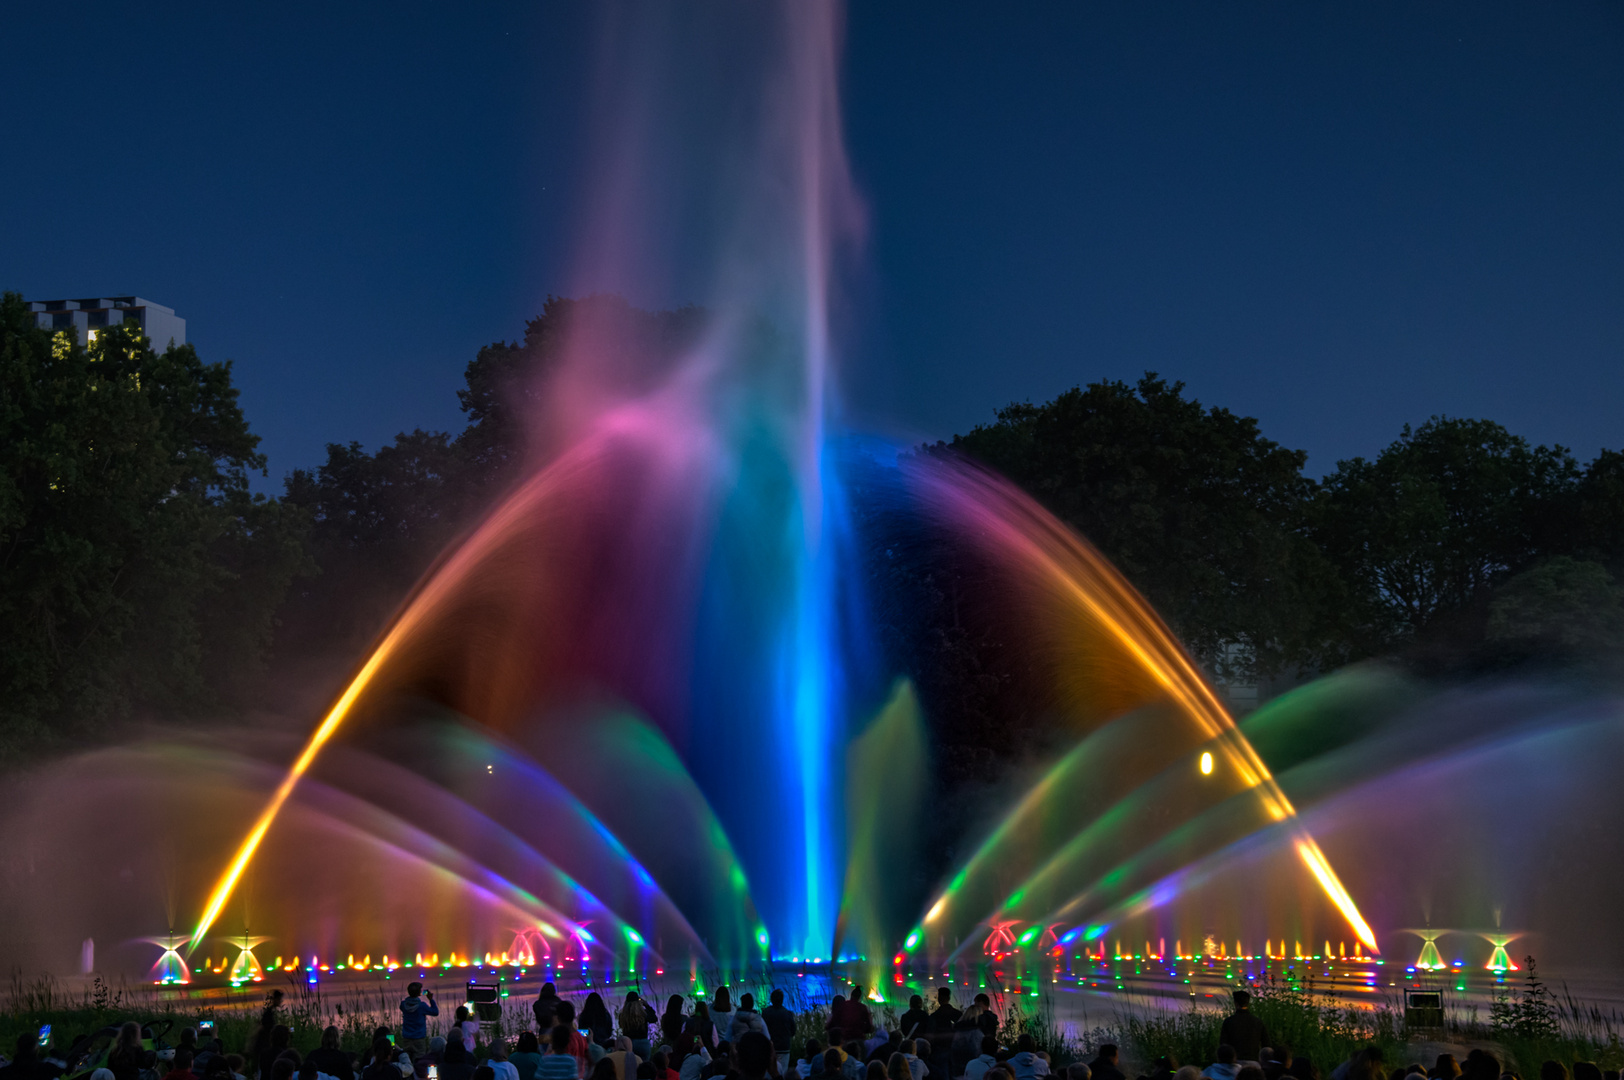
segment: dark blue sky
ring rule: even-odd
[[[1569,444],[1584,458],[1624,440],[1624,6],[1595,4],[930,4],[861,2],[850,12],[845,91],[851,154],[872,214],[866,333],[845,365],[852,410],[905,435],[943,437],[989,418],[997,406],[1103,377],[1134,378],[1147,367],[1186,382],[1200,399],[1259,417],[1271,438],[1310,451],[1313,472],[1379,448],[1434,412],[1490,417],[1537,441]],[[12,124],[0,177],[0,286],[36,298],[133,292],[175,307],[206,359],[233,359],[246,410],[271,459],[272,488],[289,468],[319,462],[326,441],[383,442],[404,428],[461,426],[453,392],[479,344],[517,336],[549,292],[565,291],[579,197],[593,38],[589,4],[311,6],[250,13],[200,5],[146,10],[90,3],[8,10],[0,102]]]

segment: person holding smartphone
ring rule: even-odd
[[[421,1057],[427,1053],[427,1018],[439,1015],[433,992],[427,992],[425,1003],[421,982],[412,982],[408,987],[407,997],[399,1004],[402,1016],[401,1033],[401,1045],[412,1054],[413,1058]]]

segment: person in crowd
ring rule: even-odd
[[[471,1080],[495,1080],[496,1073],[493,1067],[489,1063],[479,1066],[474,1069]]]
[[[591,1068],[596,1059],[590,1056],[590,1049],[593,1044],[579,1029],[585,1027],[584,1023],[578,1023],[573,1003],[566,1000],[560,1000],[556,1007],[557,1024],[569,1030],[571,1051],[577,1060],[579,1069],[578,1075],[583,1078],[589,1076]]]
[[[520,1080],[534,1080],[542,1062],[541,1046],[534,1032],[524,1031],[519,1034],[514,1052],[509,1055],[509,1061],[514,1067]]]
[[[860,1044],[853,1042],[849,1042],[842,1049],[843,1053],[842,1062],[842,1075],[845,1080],[862,1080],[866,1073],[866,1057]]]
[[[989,996],[984,993],[976,994],[974,1002],[979,1008],[976,1015],[976,1023],[982,1033],[996,1038],[999,1025],[999,1017],[992,1008]]]
[[[252,1063],[257,1075],[261,1075],[262,1080],[268,1080],[268,1072],[262,1074],[258,1071],[263,1067],[267,1070],[275,1055],[265,1053],[273,1037],[273,1033],[279,1022],[280,1007],[284,997],[282,990],[273,990],[267,997],[254,1034],[250,1039],[246,1048],[248,1061]]]
[[[843,1073],[842,1066],[845,1059],[844,1053],[837,1046],[831,1046],[823,1054],[819,1068],[811,1074],[811,1080],[843,1080]]]
[[[904,1056],[899,1052],[894,1052],[886,1059],[886,1068],[887,1080],[911,1080],[911,1072]]]
[[[967,1063],[962,1074],[965,1080],[983,1080],[986,1074],[997,1062],[998,1045],[995,1039],[989,1036],[981,1036],[979,1047],[979,1054]]]
[[[678,1073],[670,1068],[670,1054],[663,1048],[654,1051],[652,1058],[652,1080],[679,1080]]]
[[[1355,1056],[1346,1074],[1347,1080],[1387,1080],[1382,1051],[1376,1047],[1371,1047],[1361,1054]]]
[[[564,1022],[551,1029],[549,1040],[549,1051],[543,1058],[536,1072],[537,1080],[580,1080],[582,1072],[581,1063],[574,1051],[573,1038],[579,1038],[578,1034]]]
[[[929,1015],[924,1008],[923,998],[919,995],[911,995],[909,1003],[909,1009],[903,1013],[899,1021],[899,1028],[904,1039],[916,1039],[924,1036]]]
[[[885,1064],[878,1061],[871,1061],[866,1064],[863,1080],[887,1080],[887,1073]]]
[[[1333,1080],[1385,1080],[1386,1073],[1383,1050],[1377,1046],[1369,1046],[1354,1054],[1334,1071],[1332,1075]]]
[[[106,1066],[113,1073],[115,1080],[140,1080],[140,1073],[145,1063],[146,1052],[142,1045],[142,1035],[140,1025],[134,1021],[128,1021],[122,1025],[107,1058]]]
[[[1293,1054],[1290,1046],[1284,1043],[1280,1043],[1264,1053],[1264,1059],[1261,1063],[1264,1070],[1266,1080],[1279,1080],[1283,1076],[1288,1075],[1293,1061]]]
[[[268,1040],[258,1052],[258,1074],[261,1080],[268,1080],[272,1073],[272,1065],[289,1047],[291,1036],[291,1030],[287,1025],[277,1024],[270,1029]]]
[[[271,1080],[294,1080],[299,1064],[290,1058],[280,1056],[272,1062],[270,1076]],[[398,1071],[391,1070],[389,1080],[399,1080]]]
[[[489,1044],[486,1064],[493,1070],[494,1075],[493,1080],[520,1080],[517,1066],[511,1062],[505,1039],[496,1038]]]
[[[823,1046],[815,1037],[807,1040],[803,1052],[803,1059],[795,1066],[795,1075],[804,1080],[822,1068],[821,1057],[823,1050]]]
[[[1480,1049],[1470,1051],[1463,1066],[1463,1080],[1498,1080],[1501,1075],[1501,1065],[1497,1057],[1491,1052]]]
[[[478,1022],[472,1018],[467,1006],[459,1004],[454,1015],[454,1022],[447,1041],[460,1040],[471,1059],[476,1052],[479,1029]]]
[[[729,987],[725,985],[717,987],[710,1006],[710,1018],[714,1027],[717,1044],[730,1039],[733,1019],[733,1005]]]
[[[785,995],[783,990],[774,988],[771,992],[769,1004],[761,1010],[761,1017],[767,1033],[772,1042],[777,1066],[776,1073],[781,1077],[787,1074],[791,1047],[796,1025],[795,1014],[784,1005]]]
[[[1574,1061],[1572,1069],[1573,1080],[1603,1080],[1599,1066],[1593,1062],[1585,1061]]]
[[[686,1019],[681,1036],[675,1045],[677,1066],[680,1072],[686,1065],[686,1057],[702,1049],[706,1052],[708,1062],[710,1052],[715,1048],[714,1027],[710,1019],[708,1007],[705,1002],[696,1002],[693,1014]]]
[[[1220,1030],[1220,1042],[1234,1048],[1238,1062],[1260,1062],[1262,1047],[1269,1042],[1266,1026],[1250,1011],[1251,996],[1247,991],[1239,990],[1233,994],[1234,1012],[1224,1020]]]
[[[61,1075],[61,1068],[49,1064],[40,1056],[35,1033],[31,1030],[26,1030],[17,1036],[11,1061],[0,1069],[0,1080],[52,1080]]]
[[[1065,1074],[1067,1080],[1091,1080],[1091,1071],[1086,1063],[1080,1062],[1075,1062],[1067,1066]],[[1192,1069],[1194,1080],[1199,1080],[1199,1071]]]
[[[1246,1063],[1238,1069],[1236,1080],[1264,1080],[1264,1075],[1261,1067],[1254,1063]]]
[[[923,1080],[930,1070],[928,1064],[918,1056],[919,1041],[911,1038],[902,1038],[899,1050],[909,1069],[911,1080]]]
[[[589,1075],[589,1080],[618,1080],[614,1063],[607,1054],[598,1059]],[[595,1041],[594,1045],[598,1045]]]
[[[545,982],[532,1005],[538,1039],[550,1033],[557,1022],[557,1009],[559,999],[554,982]]]
[[[226,1054],[226,1060],[233,1080],[247,1080],[247,1063],[245,1058],[238,1054]]]
[[[648,1059],[651,1050],[650,1031],[650,1019],[639,994],[635,991],[629,991],[626,995],[617,1019],[621,1035],[631,1040],[632,1050],[637,1056],[640,1062]],[[635,1075],[627,1080],[634,1080]]]
[[[203,1073],[203,1080],[233,1080],[233,1070],[225,1054],[216,1054],[211,1057]],[[96,1080],[93,1074],[92,1080]]]
[[[962,1012],[960,1020],[955,1023],[953,1040],[950,1045],[950,1069],[947,1075],[956,1078],[964,1075],[969,1063],[981,1053],[983,1039],[987,1037],[981,1030],[978,1022],[980,1007],[979,1003],[973,1003]]]
[[[1426,1072],[1430,1080],[1455,1080],[1462,1075],[1462,1069],[1453,1054],[1444,1053],[1437,1056],[1434,1067]]]
[[[837,1046],[841,1044],[845,1021],[846,1001],[844,995],[836,994],[831,1001],[828,1016],[825,1027],[830,1046]]]
[[[368,1060],[363,1070],[361,1080],[400,1080],[400,1074],[394,1060],[394,1048],[389,1041],[387,1034],[375,1035],[369,1049]],[[288,1059],[278,1057],[277,1061],[278,1065]]]
[[[440,1015],[432,991],[425,996],[422,984],[414,981],[407,986],[407,995],[401,1002],[399,1007],[402,1017],[400,1034],[402,1046],[415,1056],[421,1056],[427,1052],[427,1017]]]
[[[1016,1080],[1031,1080],[1049,1075],[1049,1063],[1039,1056],[1033,1035],[1024,1032],[1016,1039],[1015,1052],[1008,1061]]]
[[[1539,1075],[1541,1080],[1570,1080],[1568,1069],[1560,1062],[1547,1059],[1540,1066]]]
[[[635,1052],[631,1039],[623,1034],[614,1042],[614,1049],[605,1054],[604,1059],[610,1061],[615,1074],[615,1080],[635,1080],[638,1067],[642,1060]]]
[[[1116,1045],[1107,1043],[1099,1046],[1095,1060],[1089,1063],[1093,1080],[1126,1080],[1118,1066],[1118,1049]]]
[[[886,1063],[888,1068],[891,1056],[901,1052],[901,1032],[882,1033],[887,1037],[882,1041],[876,1041],[874,1045],[867,1050],[866,1061],[878,1060]]]
[[[708,1049],[703,1043],[698,1043],[693,1050],[682,1059],[679,1071],[679,1080],[698,1080],[711,1063],[711,1057]]]
[[[613,1020],[601,996],[596,992],[591,992],[587,997],[580,1010],[576,1027],[588,1032],[591,1041],[606,1048],[612,1045]]]
[[[761,1015],[755,1008],[754,994],[746,993],[740,996],[738,1007],[735,1009],[728,1040],[736,1047],[745,1033],[755,1032],[767,1037],[767,1029]]]
[[[842,1041],[864,1040],[876,1030],[864,996],[865,988],[859,984],[854,984],[850,995],[847,999],[844,1015]]]
[[[334,1080],[354,1080],[354,1069],[350,1056],[340,1048],[340,1030],[335,1026],[328,1026],[322,1033],[320,1045],[311,1051],[307,1058],[307,1062],[313,1062],[318,1072],[334,1078]],[[427,1044],[425,1039],[423,1044],[425,1053]]]
[[[950,987],[939,987],[937,993],[936,1009],[931,1013],[927,1026],[927,1034],[930,1044],[930,1054],[933,1073],[944,1080],[955,1076],[951,1052],[955,1028],[963,1013],[952,1005]]]
[[[1148,1073],[1138,1080],[1173,1080],[1178,1067],[1177,1059],[1170,1055],[1163,1055],[1156,1059]]]
[[[687,1018],[684,1013],[684,998],[677,994],[671,994],[664,1012],[660,1018],[659,1025],[662,1038],[668,1045],[675,1047],[683,1031]]]
[[[775,1053],[771,1039],[764,1030],[746,1030],[736,1042],[736,1063],[742,1080],[765,1080],[774,1069]],[[741,997],[741,1007],[746,1002]]]
[[[445,1041],[441,1054],[440,1080],[471,1080],[472,1072],[476,1062],[473,1054],[467,1050],[458,1030],[454,1027]],[[365,1071],[362,1080],[366,1080]]]
[[[193,1046],[181,1044],[175,1051],[175,1056],[167,1076],[172,1077],[176,1080],[198,1080],[191,1068],[195,1059]]]
[[[1234,1047],[1226,1043],[1222,1043],[1218,1048],[1215,1062],[1202,1071],[1202,1076],[1210,1080],[1235,1080],[1238,1072],[1237,1057]]]

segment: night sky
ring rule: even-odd
[[[850,10],[844,87],[851,158],[871,215],[863,331],[843,363],[849,408],[864,422],[907,437],[948,437],[1013,399],[1041,400],[1074,384],[1159,370],[1207,402],[1259,417],[1268,436],[1309,451],[1316,475],[1436,413],[1493,418],[1535,441],[1568,444],[1583,459],[1624,439],[1624,4],[949,4],[864,0]],[[480,344],[518,335],[549,293],[565,292],[587,142],[594,8],[587,4],[313,6],[244,12],[232,6],[14,5],[6,13],[0,101],[11,124],[0,179],[0,286],[34,299],[135,293],[176,308],[205,359],[233,359],[244,406],[271,462],[270,491],[290,468],[318,463],[329,440],[377,445],[405,428],[460,428],[454,390]]]

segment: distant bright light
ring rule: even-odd
[[[1213,757],[1211,752],[1202,752],[1200,759],[1200,770],[1203,775],[1210,775],[1213,771]]]

